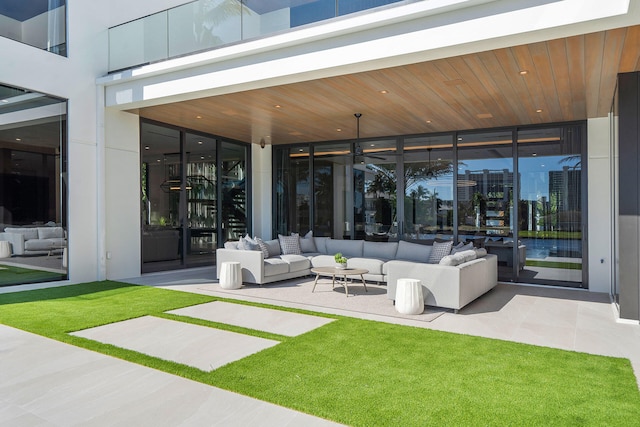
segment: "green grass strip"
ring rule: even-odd
[[[36,283],[54,281],[58,281],[66,279],[66,274],[33,269],[22,268],[13,266],[4,265],[0,265],[0,286]]]
[[[218,298],[163,289],[106,282],[0,295],[0,322],[12,326],[188,378],[353,426],[466,426],[491,425],[622,426],[635,425],[640,417],[640,395],[630,363],[627,359],[607,357],[337,316],[336,321],[297,337],[272,336],[281,344],[210,372],[204,372],[190,367],[66,334],[72,331],[144,315],[151,315],[265,337],[271,334],[162,313],[168,310],[211,301]]]
[[[549,261],[526,259],[526,265],[529,266],[564,269],[575,270],[582,270],[582,264],[580,263],[563,262],[553,261]]]

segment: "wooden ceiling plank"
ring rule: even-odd
[[[559,100],[558,88],[557,84],[562,82],[556,80],[553,70],[547,42],[529,44],[529,48],[535,68],[535,72],[539,79],[546,109],[545,113],[546,119],[550,122],[559,122],[565,120]]]
[[[602,63],[602,69],[600,75],[600,91],[598,99],[597,113],[597,117],[601,117],[605,116],[610,112],[612,103],[614,96],[617,76],[621,60],[627,32],[626,28],[607,30],[605,36],[604,53]]]
[[[530,45],[520,45],[509,49],[513,54],[519,69],[529,71],[526,75],[522,76],[522,80],[526,86],[528,97],[533,102],[531,116],[532,123],[540,123],[548,121],[547,117],[549,113],[549,106],[546,105],[543,89],[543,84],[537,72],[536,67],[530,49]],[[537,110],[542,110],[542,113],[536,113]]]
[[[574,114],[574,110],[572,106],[571,87],[571,82],[566,44],[564,39],[558,39],[547,42],[547,46],[552,70],[556,97],[560,107],[563,121],[570,121],[578,119]]]
[[[585,35],[585,74],[587,118],[597,117],[601,78],[605,39],[605,32],[598,32]]]
[[[571,97],[574,117],[577,119],[585,119],[587,116],[586,84],[585,69],[585,56],[584,52],[585,46],[585,41],[584,36],[576,36],[565,39],[565,44],[567,52],[568,64],[570,77]]]
[[[622,56],[619,67],[619,72],[622,73],[640,71],[640,25],[629,27],[627,30]]]

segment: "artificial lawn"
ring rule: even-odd
[[[578,270],[582,270],[582,264],[580,263],[563,262],[555,261],[550,261],[538,260],[526,259],[526,266],[533,266],[551,268],[569,269]]]
[[[36,283],[62,280],[66,278],[66,274],[44,271],[43,270],[29,269],[5,265],[0,265],[0,286],[20,284]]]
[[[346,424],[358,426],[495,425],[635,425],[640,417],[640,395],[629,360],[586,354],[343,317],[324,315],[337,321],[297,337],[271,337],[282,341],[279,345],[213,371],[207,372],[111,346],[68,335],[72,331],[144,315],[154,315],[261,336],[266,334],[162,313],[167,310],[211,301],[217,298],[162,289],[107,282],[101,282],[0,295],[0,322],[5,324],[121,358]]]

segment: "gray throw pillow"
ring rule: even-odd
[[[451,250],[451,254],[456,254],[454,253],[470,250],[472,250],[474,247],[472,242],[470,242],[466,244],[460,244],[455,247],[454,246]]]
[[[304,237],[299,237],[299,243],[301,252],[306,253],[313,253],[318,252],[315,243],[313,236],[313,232],[309,231]],[[298,233],[292,233],[292,236],[298,236]]]

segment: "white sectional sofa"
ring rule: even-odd
[[[42,226],[40,227],[8,227],[4,228],[4,232],[0,234],[0,240],[4,240],[10,242],[13,255],[40,255],[47,254],[53,251],[61,252],[66,245],[66,233],[62,226]]]
[[[264,247],[252,250],[238,249],[238,242],[227,242],[224,249],[217,249],[217,275],[219,279],[221,263],[229,261],[236,261],[241,263],[243,283],[264,284],[309,275],[313,267],[335,266],[334,254],[340,252],[348,259],[347,268],[364,268],[370,272],[363,277],[368,281],[386,282],[388,298],[395,300],[396,281],[401,278],[414,278],[422,281],[425,304],[452,309],[456,311],[496,286],[497,282],[497,257],[486,253],[484,249],[472,250],[446,256],[437,264],[428,263],[433,247],[404,241],[396,242],[374,242],[359,240],[336,240],[329,238],[308,237],[300,239],[300,253],[282,253],[279,239],[262,242]]]

